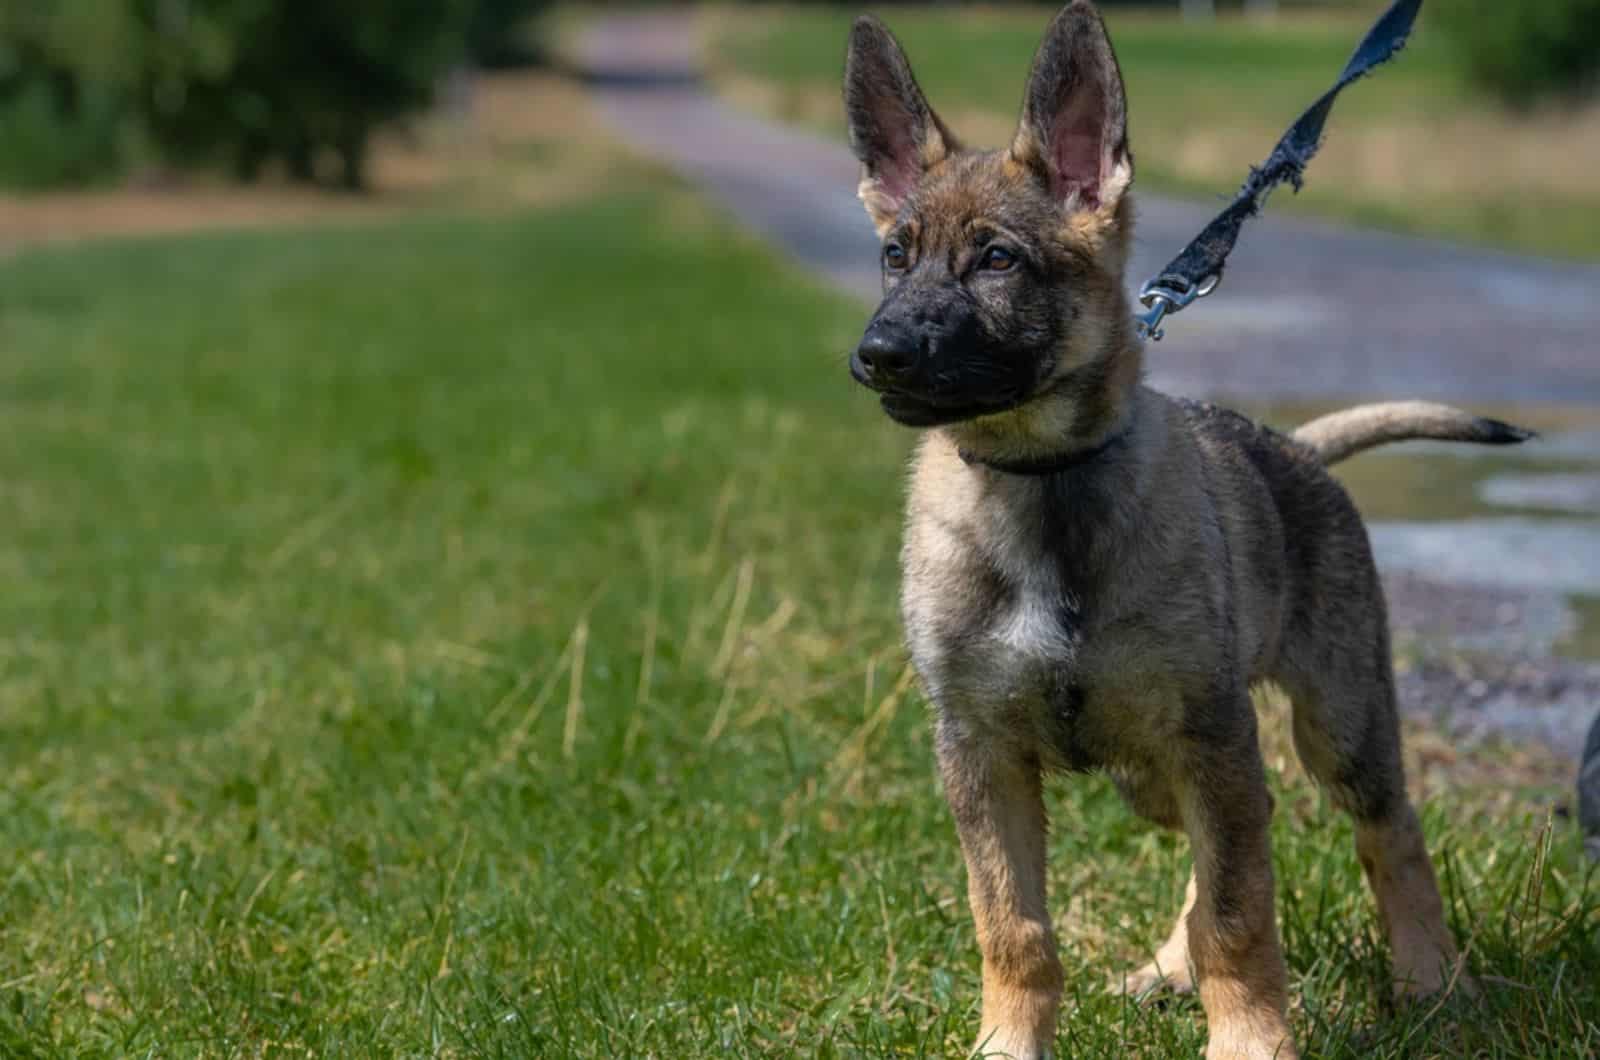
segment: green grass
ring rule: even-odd
[[[1129,95],[1131,114],[1142,123],[1163,121],[1160,111],[1180,107],[1191,117],[1197,100],[1221,119],[1233,114],[1283,113],[1289,118],[1329,85],[1349,55],[1363,27],[1361,18],[1264,22],[1224,18],[1208,24],[1187,23],[1175,18],[1111,11],[1107,15]],[[930,99],[954,107],[978,107],[1016,115],[1031,57],[1056,7],[1019,5],[968,10],[912,6],[888,7],[879,12],[901,40]],[[859,12],[841,8],[787,8],[780,25],[769,18],[735,22],[713,40],[719,59],[782,83],[805,86],[825,77],[836,91],[849,25]],[[1390,91],[1352,91],[1339,103],[1339,116],[1387,114],[1397,98],[1406,98],[1410,107],[1427,108],[1456,103],[1461,95],[1447,57],[1431,39],[1418,38],[1400,61],[1382,73]]]
[[[1588,126],[1551,125],[1538,143],[1505,139],[1528,120],[1504,115],[1466,89],[1445,42],[1425,17],[1401,59],[1343,95],[1328,126],[1328,143],[1299,195],[1281,194],[1272,208],[1322,214],[1397,230],[1574,257],[1600,257],[1600,197],[1580,190],[1593,184],[1564,170],[1570,136],[1585,137]],[[1205,199],[1232,194],[1292,120],[1330,85],[1372,18],[1372,11],[1187,23],[1163,13],[1111,10],[1107,15],[1128,91],[1131,134],[1142,188]],[[979,143],[997,143],[1016,118],[1031,57],[1054,8],[1049,6],[958,7],[897,5],[880,12],[904,44],[929,99],[958,127],[977,117]],[[844,135],[837,93],[844,46],[855,7],[785,7],[781,17],[727,11],[709,23],[712,65],[737,95],[739,77],[767,84],[773,91],[760,102],[778,115]],[[1524,170],[1500,173],[1496,159],[1506,151],[1539,151],[1543,160],[1534,184]],[[1464,170],[1494,175],[1471,182],[1457,180]]]
[[[1575,615],[1576,627],[1571,634],[1555,645],[1556,654],[1586,662],[1600,657],[1600,597],[1589,595],[1568,596],[1568,603]]]
[[[677,192],[642,183],[635,191],[512,218],[427,217],[360,227],[84,245],[0,262],[0,770],[0,1056],[948,1056],[975,1031],[978,970],[953,834],[932,769],[924,705],[906,685],[893,602],[900,470],[908,443],[849,384],[841,362],[863,310],[815,287]],[[1426,823],[1475,972],[1505,979],[1474,1006],[1394,1013],[1384,1001],[1384,957],[1344,824],[1301,785],[1281,786],[1275,838],[1300,1037],[1316,1056],[1583,1056],[1600,1047],[1600,903],[1571,826],[1550,827],[1522,794],[1462,789],[1429,804]],[[1145,1010],[1099,992],[1104,977],[1143,958],[1179,908],[1184,846],[1132,820],[1104,781],[1076,780],[1053,793],[1052,883],[1069,976],[1062,1055],[1194,1055],[1205,1031],[1193,1001]]]

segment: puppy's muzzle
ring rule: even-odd
[[[851,374],[857,381],[878,391],[893,391],[911,380],[928,351],[927,336],[910,327],[894,321],[876,320],[869,326],[851,359]]]

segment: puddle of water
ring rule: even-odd
[[[1479,496],[1487,503],[1507,507],[1542,509],[1571,513],[1600,513],[1600,473],[1504,474],[1492,476],[1479,484]]]
[[[1544,314],[1567,320],[1580,321],[1585,319],[1584,310],[1592,295],[1586,284],[1547,276],[1533,277],[1522,271],[1490,268],[1484,269],[1473,268],[1460,271],[1463,280],[1475,288],[1480,297],[1512,309],[1537,310]]]
[[[1420,523],[1374,522],[1368,528],[1379,565],[1388,569],[1409,571],[1438,581],[1513,589],[1531,589],[1600,596],[1600,522],[1515,517]]]

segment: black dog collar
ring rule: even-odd
[[[1006,474],[1037,477],[1050,475],[1076,468],[1093,461],[1125,438],[1127,431],[1118,431],[1091,448],[1032,459],[1020,459],[1014,460],[979,456],[963,448],[957,450],[961,458],[969,466],[980,466]]]

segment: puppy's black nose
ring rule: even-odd
[[[920,349],[920,340],[911,329],[879,322],[869,327],[856,351],[856,361],[869,382],[892,383],[906,377],[916,365]]]

